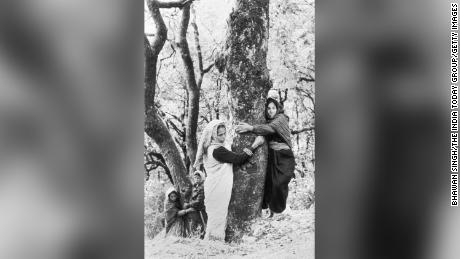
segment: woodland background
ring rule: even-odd
[[[268,221],[255,219],[249,223],[249,229],[238,242],[240,249],[242,243],[247,244],[244,251],[227,247],[213,251],[209,250],[207,255],[229,252],[235,254],[240,252],[244,255],[260,255],[259,245],[263,243],[267,244],[285,238],[288,233],[307,229],[313,234],[314,230],[314,199],[315,137],[314,133],[315,117],[315,39],[314,0],[269,0],[269,6],[266,63],[269,71],[270,89],[267,96],[276,98],[284,104],[285,112],[289,117],[294,152],[297,165],[295,170],[296,178],[291,181],[287,212],[277,219],[278,228]],[[198,141],[202,129],[208,122],[214,119],[237,122],[233,116],[231,104],[233,99],[229,92],[228,78],[219,66],[219,60],[225,50],[226,41],[233,36],[229,35],[229,17],[237,1],[225,0],[201,0],[189,3],[190,17],[184,34],[184,8],[159,8],[167,31],[165,43],[158,56],[155,76],[154,105],[157,113],[166,126],[175,144],[187,171],[194,159],[193,148],[188,134],[192,134]],[[146,255],[158,256],[167,251],[151,242],[163,228],[163,213],[164,190],[170,187],[175,177],[164,156],[165,150],[161,149],[149,135],[145,133],[144,147],[145,183],[145,225]],[[145,5],[145,41],[151,45],[158,33],[152,10],[146,0]],[[190,119],[191,95],[199,93],[199,107],[193,111],[198,115],[196,121],[196,134],[190,129]],[[187,70],[187,64],[182,56],[184,35],[194,71]],[[190,88],[190,72],[195,76],[195,89]],[[299,231],[298,236],[291,239],[304,240],[305,233]],[[181,245],[186,247],[189,242],[204,242],[202,241],[184,241]],[[313,242],[311,236],[308,241]]]

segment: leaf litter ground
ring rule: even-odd
[[[253,221],[251,231],[243,237],[242,242],[230,244],[216,241],[211,241],[196,239],[170,238],[164,239],[161,234],[152,240],[146,240],[145,245],[145,258],[149,259],[158,258],[249,258],[314,258],[314,228],[315,220],[314,205],[307,210],[292,210],[288,209],[282,214],[275,215],[273,218],[259,218]]]

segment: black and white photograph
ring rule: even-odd
[[[460,211],[458,207],[459,127],[459,2],[439,0],[423,1],[206,0],[75,1],[49,0],[45,1],[1,1],[0,9],[0,258],[15,259],[163,258],[338,259],[400,258],[405,259],[459,259]]]
[[[144,4],[145,111],[144,156],[145,181],[144,220],[145,258],[315,258],[315,4],[313,0],[259,0],[255,1],[239,0],[146,0]]]

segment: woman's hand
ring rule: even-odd
[[[249,156],[252,156],[253,154],[253,152],[247,148],[244,148],[243,151],[244,152]]]
[[[236,133],[240,134],[248,132],[251,132],[253,130],[253,126],[250,125],[250,124],[242,122],[238,126],[237,124],[236,130],[235,128]]]
[[[258,146],[262,145],[265,141],[265,140],[263,136],[257,136],[254,141],[251,147],[252,147],[253,150],[257,148]]]

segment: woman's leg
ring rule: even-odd
[[[262,209],[265,209],[269,208],[269,205],[271,201],[272,195],[272,188],[273,184],[272,180],[274,168],[273,158],[274,160],[273,154],[273,150],[269,148],[268,153],[268,160],[266,173],[264,191],[263,201],[262,205]]]
[[[284,211],[286,207],[286,202],[288,195],[289,188],[288,185],[290,181],[294,175],[295,162],[294,157],[292,151],[288,150],[284,150],[280,151],[274,151],[273,159],[271,160],[273,164],[272,169],[272,181],[273,181],[269,206],[272,211],[276,213],[280,213]]]

